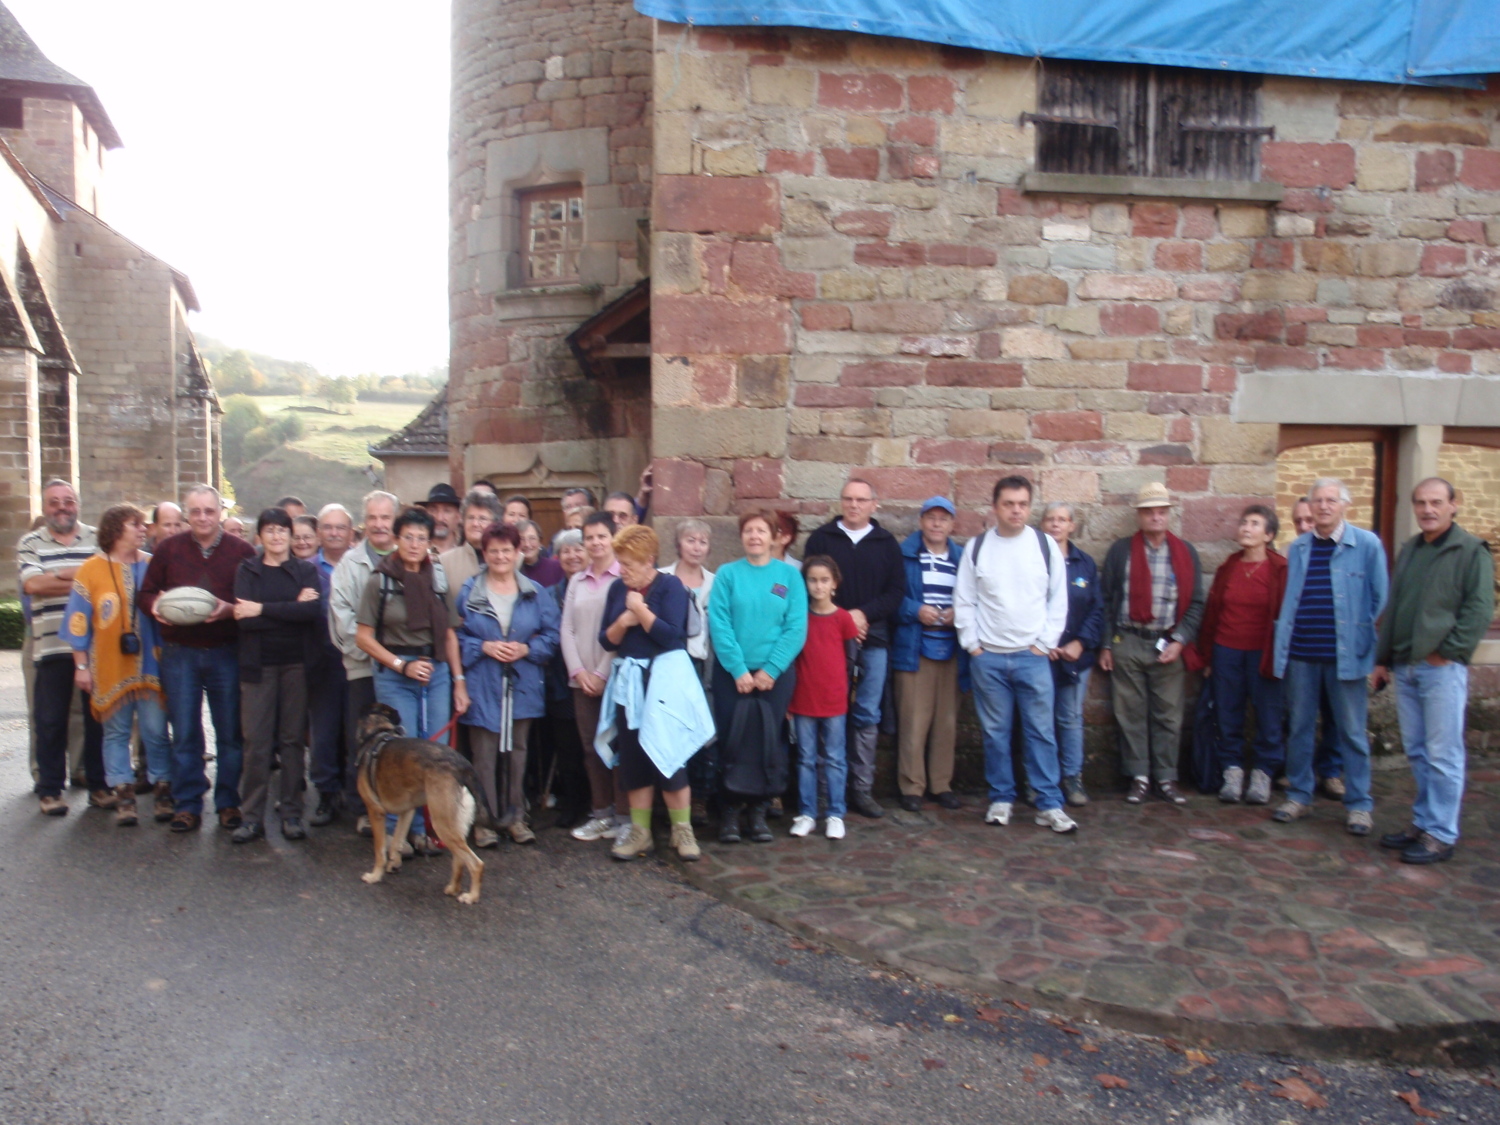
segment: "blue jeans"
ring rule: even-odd
[[[374,668],[374,684],[376,701],[394,707],[401,716],[401,724],[408,737],[431,738],[447,724],[451,715],[451,691],[449,666],[443,661],[435,659],[431,677],[427,685],[382,666]],[[394,832],[398,817],[387,815],[387,832]],[[414,831],[425,833],[421,820],[414,820]]]
[[[205,762],[206,744],[201,711],[206,695],[214,731],[216,762],[214,801],[216,811],[238,807],[243,748],[240,724],[240,696],[237,647],[232,645],[203,648],[165,643],[161,657],[161,682],[166,698],[172,734],[171,784],[176,810],[201,816],[208,785]]]
[[[1396,665],[1393,670],[1400,730],[1417,789],[1413,807],[1413,826],[1450,846],[1458,841],[1462,797],[1465,784],[1466,758],[1464,735],[1469,673],[1468,666],[1454,661],[1438,667],[1423,663]]]
[[[1337,743],[1332,716],[1326,697],[1320,701],[1321,728],[1315,752],[1314,765],[1316,775],[1320,780],[1341,777],[1343,773],[1343,766]]]
[[[1092,667],[1081,670],[1075,682],[1065,682],[1055,679],[1054,686],[1056,704],[1055,721],[1055,732],[1059,750],[1061,777],[1075,777],[1081,774],[1084,761],[1084,708]]]
[[[1347,681],[1338,680],[1336,664],[1289,660],[1284,679],[1290,715],[1287,743],[1288,797],[1296,802],[1309,805],[1313,802],[1315,745],[1321,696],[1326,693],[1347,788],[1343,803],[1348,811],[1372,811],[1370,751],[1367,732],[1368,692],[1365,677]]]
[[[820,769],[827,796],[827,816],[842,819],[846,813],[846,716],[816,717],[793,715],[797,742],[799,814],[816,819],[818,814]]]
[[[172,749],[168,734],[167,712],[156,695],[134,696],[121,705],[103,724],[103,753],[107,782],[111,788],[134,781],[135,773],[131,763],[132,719],[138,723],[146,759],[148,777],[152,784],[171,777]]]
[[[1256,735],[1254,743],[1254,767],[1274,778],[1283,768],[1286,756],[1283,728],[1284,703],[1282,681],[1260,675],[1261,650],[1240,650],[1216,644],[1213,648],[1211,686],[1217,708],[1221,738],[1220,763],[1222,768],[1245,767],[1250,747],[1245,737],[1247,712],[1253,706],[1256,716]]]
[[[1038,812],[1062,808],[1059,755],[1055,732],[1055,694],[1049,658],[1029,651],[1017,653],[982,653],[972,658],[970,666],[973,694],[982,733],[985,775],[991,802],[1014,803],[1017,791],[1011,754],[1012,716],[1019,710],[1024,743],[1024,757],[1028,781],[1038,794]]]
[[[848,719],[855,729],[877,726],[881,718],[881,706],[887,673],[889,650],[885,648],[875,648],[860,646],[858,664],[861,671],[861,677],[855,691],[853,703]]]

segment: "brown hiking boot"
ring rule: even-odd
[[[535,843],[537,837],[523,818],[519,818],[508,825],[508,832],[514,843],[522,845]]]
[[[175,811],[174,803],[169,782],[164,780],[155,783],[153,802],[153,815],[155,820],[161,824],[172,819]]]
[[[138,824],[135,788],[134,783],[127,783],[116,787],[115,826],[120,827],[132,827]]]
[[[220,828],[231,830],[241,827],[243,823],[243,817],[241,811],[238,807],[229,807],[218,810],[217,814]]]
[[[88,807],[106,810],[115,809],[117,802],[116,790],[102,789],[89,792]]]
[[[59,796],[43,796],[39,798],[39,811],[44,815],[56,817],[65,816],[69,810],[67,803]]]

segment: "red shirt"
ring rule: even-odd
[[[806,642],[795,663],[797,680],[789,709],[790,713],[808,717],[825,718],[845,715],[850,704],[845,642],[857,638],[858,629],[851,615],[840,607],[829,614],[809,612]]]
[[[1272,569],[1267,564],[1248,564],[1238,560],[1231,560],[1232,570],[1224,592],[1224,599],[1214,643],[1233,649],[1247,651],[1259,651],[1263,648],[1270,623]]]

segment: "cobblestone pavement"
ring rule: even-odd
[[[1213,796],[1195,796],[1180,810],[1157,800],[1136,808],[1107,793],[1077,813],[1080,831],[1065,837],[1033,825],[1031,809],[1019,805],[1009,827],[985,826],[980,804],[950,813],[928,804],[919,815],[891,808],[880,822],[851,816],[845,841],[788,838],[783,824],[773,845],[706,845],[704,861],[688,872],[693,882],[774,921],[840,944],[848,951],[942,981],[1032,998],[1134,1027],[1255,1046],[1383,1052],[1416,1050],[1420,1045],[1494,1057],[1500,1035],[1500,770],[1492,761],[1471,772],[1460,852],[1453,862],[1424,869],[1403,864],[1375,843],[1346,835],[1340,806],[1320,799],[1314,817],[1292,825],[1273,824],[1266,808],[1221,805]],[[1377,776],[1377,834],[1404,826],[1411,797],[1405,770]]]

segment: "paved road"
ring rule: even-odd
[[[1044,1015],[929,986],[807,945],[687,887],[661,862],[615,865],[599,850],[544,832],[537,848],[491,852],[484,901],[464,909],[439,893],[445,875],[437,861],[417,861],[376,889],[359,882],[369,845],[340,829],[295,846],[280,840],[237,849],[217,830],[179,839],[153,823],[122,831],[73,793],[74,813],[60,821],[39,817],[28,791],[19,673],[10,655],[0,657],[0,1116],[19,1123],[340,1122],[692,1123],[869,1122],[1176,1122],[1217,1125],[1305,1120],[1399,1122],[1416,1120],[1393,1092],[1411,1090],[1454,1120],[1500,1121],[1500,1089],[1483,1084],[1494,1078],[1221,1054],[1204,1066],[1159,1041],[1049,1023]],[[1315,1114],[1270,1094],[1298,1069],[1331,1107]],[[1128,1089],[1105,1089],[1099,1074],[1122,1077]]]

